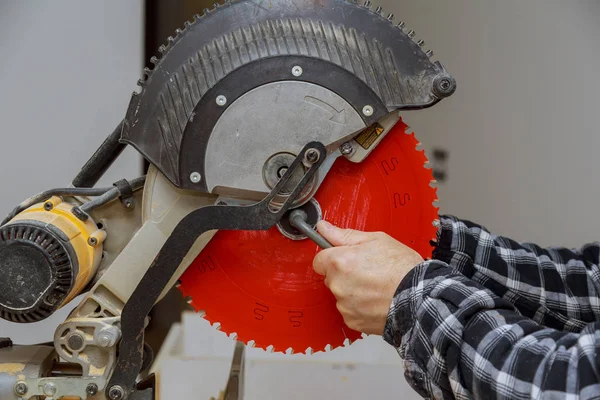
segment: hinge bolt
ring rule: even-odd
[[[96,395],[98,391],[98,387],[97,384],[93,383],[91,383],[87,385],[86,389],[86,393],[90,396],[94,396]]]
[[[363,114],[368,117],[373,115],[374,111],[373,107],[371,105],[367,105],[363,107]]]
[[[343,144],[342,145],[340,148],[341,154],[344,155],[348,155],[352,154],[354,150],[354,146],[349,142],[347,142]]]
[[[28,390],[28,387],[26,383],[24,382],[17,382],[17,384],[15,386],[14,390],[17,395],[21,396],[26,394]]]
[[[117,385],[114,386],[109,389],[109,396],[110,400],[120,400],[122,399],[124,395],[124,391],[122,387]]]

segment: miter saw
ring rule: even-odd
[[[407,29],[369,1],[319,0],[228,1],[187,23],[163,46],[134,93],[124,120],[99,148],[68,188],[50,190],[23,201],[0,226],[0,317],[11,322],[29,323],[43,320],[81,294],[83,299],[54,333],[53,343],[20,347],[5,339],[0,345],[0,399],[153,399],[156,395],[152,380],[138,380],[151,361],[151,352],[143,338],[150,310],[176,284],[187,300],[217,328],[241,342],[279,352],[319,352],[342,346],[362,337],[346,326],[336,307],[334,298],[311,268],[314,255],[327,244],[313,229],[321,218],[343,227],[369,231],[385,231],[427,257],[431,255],[437,212],[431,172],[413,134],[407,133],[399,112],[430,107],[455,91],[455,81]],[[135,148],[152,164],[146,176],[104,188],[93,187],[127,144]]]

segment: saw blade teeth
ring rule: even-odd
[[[232,332],[229,336],[230,339],[235,341],[236,339],[237,341],[238,335],[238,334],[234,332],[233,334]]]
[[[274,353],[274,346],[272,345],[270,345],[264,350],[268,353]]]
[[[384,7],[378,6],[375,11],[375,13],[380,14],[382,14],[383,8]]]
[[[352,342],[350,339],[345,339],[343,343],[344,346],[347,347],[351,346]]]
[[[137,85],[142,88],[144,88],[145,84],[145,80],[141,79],[140,78],[137,82]]]
[[[294,350],[292,348],[288,348],[285,352],[286,355],[292,355],[294,354]]]
[[[434,52],[431,50],[427,50],[426,53],[427,57],[432,58],[434,56]]]
[[[248,346],[246,347],[253,348],[255,347],[255,342],[256,341],[253,340],[249,341],[246,345]]]
[[[424,40],[421,39],[416,42],[419,47],[423,47],[425,43]]]
[[[362,333],[361,336],[364,340],[366,338],[369,336],[365,333]]]
[[[170,35],[167,39],[168,43],[171,44],[175,42],[175,38],[174,38],[171,36]]]
[[[395,20],[395,15],[391,13],[389,15],[388,13],[387,19],[391,22],[393,22],[394,18]]]
[[[403,30],[405,26],[406,25],[404,21],[400,21],[396,26],[400,29]]]
[[[197,311],[197,313],[201,318],[205,318],[206,316],[206,312],[204,310],[201,310]]]
[[[416,33],[414,30],[410,30],[407,34],[409,37],[409,38],[413,39],[415,37]]]
[[[430,183],[430,187],[435,188],[437,188],[438,182],[435,180],[431,180]]]
[[[209,13],[210,15],[211,10],[208,8],[204,8],[203,11],[204,16],[208,15]]]
[[[365,8],[370,9],[372,4],[373,3],[369,0],[365,0],[367,1],[364,1],[363,6]]]
[[[185,29],[187,29],[191,27],[192,23],[189,21],[185,21],[184,24]]]
[[[217,322],[212,325],[215,330],[220,331],[221,329],[221,323]]]
[[[309,347],[305,350],[305,354],[307,355],[311,355],[314,354],[314,350],[310,347]]]
[[[195,23],[202,19],[202,15],[198,14],[194,14],[196,15],[193,15],[193,19],[194,23]]]
[[[435,228],[439,228],[441,225],[441,223],[439,219],[435,219],[432,224]]]
[[[159,61],[159,60],[156,56],[152,56],[150,60],[152,64],[157,65]],[[160,46],[163,47],[165,46]],[[160,51],[160,48],[159,49]]]
[[[325,352],[331,352],[333,348],[332,347],[330,344],[327,344],[324,349]]]

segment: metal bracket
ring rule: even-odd
[[[175,228],[133,293],[123,310],[121,320],[122,337],[115,369],[105,390],[107,397],[113,400],[120,400],[130,397],[135,390],[135,380],[141,370],[144,338],[144,321],[172,276],[199,236],[211,230],[268,230],[275,226],[290,208],[307,183],[311,180],[327,157],[327,151],[324,145],[318,142],[312,142],[306,145],[268,196],[260,202],[250,206],[210,206],[201,208],[188,214]],[[303,170],[308,161],[309,166],[303,177],[281,206],[276,205],[274,201],[280,195],[298,168]]]

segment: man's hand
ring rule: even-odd
[[[337,307],[343,316],[347,326],[354,330],[369,334],[383,335],[388,312],[397,287],[406,274],[416,266],[424,261],[418,253],[384,233],[369,233],[338,228],[322,220],[317,227],[319,232],[336,247],[322,251],[315,257],[313,265],[315,272],[325,277],[325,283],[337,299]]]

